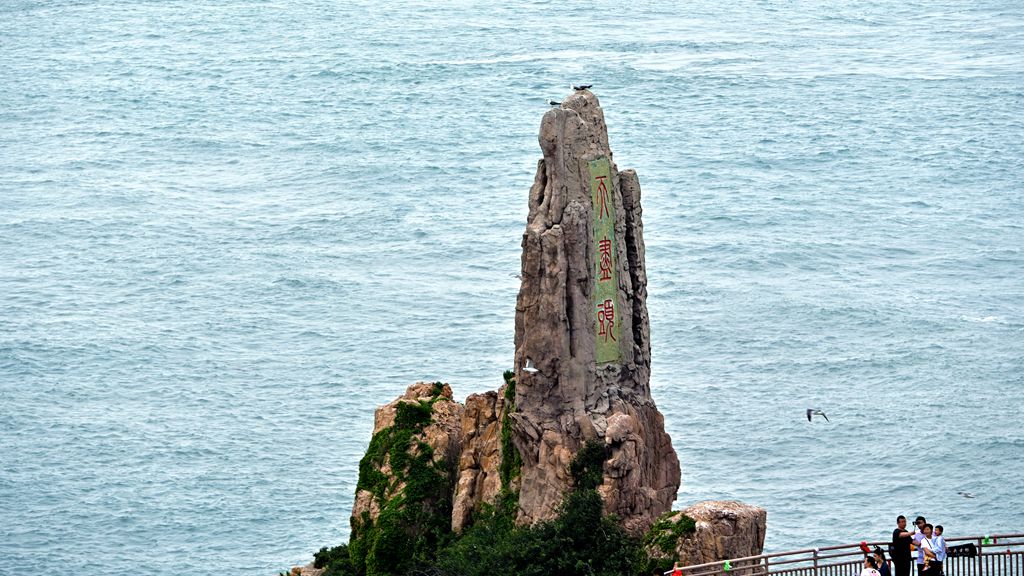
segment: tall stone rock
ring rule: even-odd
[[[530,191],[528,223],[522,242],[522,283],[517,301],[515,325],[515,369],[496,392],[469,395],[464,406],[454,400],[450,386],[440,383],[415,383],[400,397],[376,410],[373,436],[360,465],[346,556],[329,561],[348,562],[359,574],[384,575],[408,573],[415,562],[432,556],[451,536],[471,526],[479,509],[493,504],[503,515],[513,510],[520,525],[554,518],[573,482],[569,465],[586,442],[597,441],[605,445],[600,492],[607,513],[615,514],[631,534],[640,535],[662,518],[646,538],[650,553],[694,563],[758,554],[764,542],[765,511],[735,502],[705,502],[676,513],[669,512],[680,483],[679,463],[650,392],[650,342],[640,186],[635,171],[619,171],[613,161],[603,114],[596,97],[586,90],[576,92],[543,117],[539,139],[543,155]],[[323,572],[312,565],[294,568],[291,573],[316,576]]]
[[[516,388],[512,418],[514,442],[523,459],[518,517],[522,524],[552,518],[571,483],[568,467],[573,456],[586,440],[602,440],[609,447],[601,490],[607,512],[617,514],[631,533],[641,533],[672,505],[680,482],[679,463],[650,392],[650,344],[639,182],[633,170],[618,171],[612,159],[603,112],[594,94],[585,90],[576,92],[544,115],[538,139],[543,152],[530,193],[528,223],[523,237],[522,278],[515,319],[515,364]]]

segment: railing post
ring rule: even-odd
[[[769,576],[770,572],[769,561],[768,557],[763,557],[764,563],[764,576]]]
[[[983,538],[979,538],[977,542],[978,546],[978,553],[976,559],[976,576],[983,576],[983,560],[982,556],[983,552]]]
[[[813,572],[814,576],[819,576],[819,568],[818,564],[819,548],[815,548],[813,552]]]

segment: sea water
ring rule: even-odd
[[[683,466],[677,508],[705,499],[738,499],[768,509],[768,551],[885,538],[899,513],[945,524],[947,536],[1022,531],[1024,504],[1024,6],[1015,1],[480,2],[79,0],[4,0],[0,16],[0,574],[274,574],[346,539],[359,458],[370,440],[373,411],[418,380],[451,382],[457,398],[495,388],[512,365],[514,312],[528,192],[540,153],[536,137],[548,101],[569,95],[569,83],[591,83],[605,110],[615,162],[638,171],[643,191],[653,358],[652,390]],[[824,409],[830,421],[804,419],[808,407]]]

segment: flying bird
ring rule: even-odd
[[[828,418],[822,410],[814,408],[808,408],[806,411],[806,416],[809,422],[812,420],[812,415],[819,415],[823,417],[828,422]]]
[[[536,367],[531,359],[527,358],[525,366],[523,367],[523,371],[530,373],[535,373],[539,371]]]
[[[557,101],[549,99],[547,102],[549,105],[554,106],[559,106],[561,103]]]
[[[579,91],[590,89],[593,85],[591,84],[587,84],[583,85],[574,85],[572,86],[574,90]]]
[[[973,498],[976,496],[975,495],[969,492],[963,491],[959,491],[958,494],[966,498]]]

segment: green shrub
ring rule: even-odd
[[[667,556],[673,555],[677,544],[681,537],[696,530],[696,520],[680,512],[669,511],[661,515],[644,537],[644,544],[660,551]],[[679,518],[673,521],[672,517],[678,513]]]
[[[503,456],[500,468],[502,491],[494,505],[485,505],[459,537],[450,530],[453,478],[442,463],[433,463],[433,450],[417,438],[431,419],[434,401],[399,404],[394,425],[375,434],[360,465],[359,488],[373,492],[381,511],[375,522],[366,511],[353,521],[349,545],[321,549],[315,556],[315,566],[326,568],[325,576],[403,576],[414,573],[429,573],[438,576],[615,576],[649,573],[657,564],[645,555],[641,540],[629,536],[613,517],[603,515],[603,503],[597,491],[603,480],[603,466],[607,456],[605,444],[596,440],[583,445],[570,464],[574,487],[566,495],[554,519],[529,526],[515,526],[519,495],[510,489],[521,470],[522,459],[511,440],[511,421],[507,415],[514,410],[515,382],[511,372],[505,372],[507,410],[502,422],[501,436]],[[387,463],[392,467],[392,476],[405,485],[398,493],[380,469]]]
[[[437,551],[445,546],[452,537],[450,522],[452,502],[453,478],[446,462],[433,462],[434,450],[421,439],[424,428],[431,422],[434,403],[439,399],[444,384],[434,383],[434,396],[428,401],[402,402],[397,405],[394,425],[376,432],[361,462],[357,489],[371,491],[381,511],[375,520],[367,513],[353,521],[352,532],[348,546],[348,565],[339,560],[332,562],[325,576],[381,576],[400,575],[418,567],[428,566],[435,561]],[[380,470],[386,465],[390,466],[391,474],[386,476]]]
[[[504,398],[506,402],[501,424],[501,440],[502,460],[499,466],[499,475],[501,480],[502,500],[518,502],[518,494],[512,492],[511,487],[513,481],[520,475],[522,463],[522,457],[512,441],[512,425],[510,415],[515,409],[515,395],[516,383],[513,371],[505,371],[503,375],[505,383]]]
[[[550,576],[619,576],[637,573],[650,565],[638,539],[630,537],[613,518],[603,515],[603,503],[595,488],[602,482],[598,462],[603,463],[603,446],[597,443],[598,450],[593,446],[585,446],[575,458],[570,469],[574,475],[576,486],[565,498],[555,519],[530,526],[514,526],[513,511],[489,507],[463,535],[440,554],[437,567],[448,576]]]
[[[348,545],[343,544],[332,548],[322,547],[320,551],[314,554],[314,568],[324,568],[328,574],[353,574],[354,572],[349,554]]]
[[[604,463],[607,458],[607,446],[599,440],[587,441],[571,462],[570,471],[578,489],[594,489],[603,482],[603,469]]]

